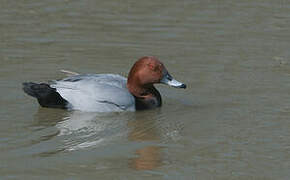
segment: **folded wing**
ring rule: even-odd
[[[55,81],[50,85],[52,88],[56,88],[56,90],[64,99],[68,101],[71,109],[79,110],[84,111],[97,111],[101,112],[120,111],[135,111],[135,101],[133,96],[129,92],[126,86],[126,78],[122,76],[113,74],[87,74],[85,75],[78,75],[69,77],[59,81]]]

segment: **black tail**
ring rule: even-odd
[[[66,107],[68,103],[65,99],[62,98],[58,92],[56,92],[56,89],[50,87],[48,84],[42,83],[39,84],[30,82],[26,82],[24,83],[23,84],[23,88],[24,92],[33,97],[37,98],[37,99],[39,103],[42,107],[59,108],[66,108]]]

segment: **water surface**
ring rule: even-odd
[[[13,1],[3,0],[0,4],[0,164],[0,179],[169,179],[288,179],[290,166],[290,98],[290,63],[290,5],[287,1],[265,0],[236,2],[225,0],[173,1],[126,1],[24,0]],[[162,108],[147,111],[103,114],[40,108],[35,100],[22,92],[21,83],[27,81],[45,82],[52,79],[59,79],[65,76],[58,70],[65,69],[82,73],[115,73],[126,75],[134,62],[143,55],[153,55],[159,57],[173,76],[177,79],[187,84],[188,88],[183,90],[157,85],[162,95],[164,104]]]

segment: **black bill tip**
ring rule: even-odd
[[[186,84],[183,84],[178,87],[181,88],[186,89],[187,85],[186,87]]]

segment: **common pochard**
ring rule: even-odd
[[[59,108],[84,111],[104,112],[123,111],[131,111],[149,109],[160,107],[162,104],[161,96],[157,89],[153,85],[157,83],[163,83],[178,88],[186,88],[186,85],[173,79],[163,64],[155,57],[146,56],[141,58],[134,64],[129,73],[128,78],[115,74],[93,74],[75,75],[59,80],[52,81],[52,84],[42,83],[37,83],[27,82],[23,83],[23,89],[25,93],[36,98],[42,107]]]

